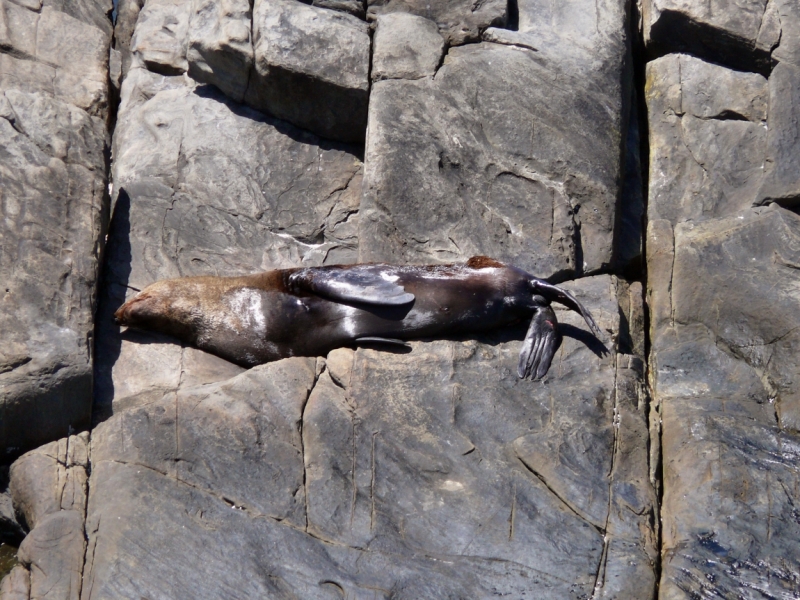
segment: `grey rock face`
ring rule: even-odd
[[[198,82],[213,84],[230,97],[239,102],[243,100],[253,62],[253,51],[251,39],[252,8],[248,0],[196,0],[193,5],[188,37],[187,60],[189,67],[189,75]]]
[[[142,65],[154,72],[166,75],[176,75],[187,71],[186,46],[192,3],[181,0],[147,0],[138,16],[131,42],[131,49],[135,63]]]
[[[11,470],[11,491],[16,507],[21,511],[30,530],[19,549],[18,556],[20,563],[4,581],[0,592],[3,598],[44,599],[56,598],[79,599],[81,592],[84,554],[86,546],[84,527],[87,494],[88,432],[77,436],[72,436],[46,445],[24,455],[15,462]]]
[[[652,220],[665,218],[673,224],[688,220],[700,220],[733,214],[756,203],[764,172],[763,166],[768,144],[767,139],[768,86],[766,80],[759,74],[736,72],[684,55],[669,55],[648,63],[646,96],[649,113],[651,144],[648,216]]]
[[[533,50],[538,41],[535,29],[522,29],[524,7],[520,6],[520,32],[490,29],[485,36],[495,42],[452,48],[433,80],[375,82],[373,87],[366,150],[365,187],[360,234],[361,259],[396,262],[444,262],[483,253],[517,265],[539,276],[559,276],[596,271],[610,264],[621,175],[621,120],[628,96],[623,93],[624,5],[610,2],[601,20],[567,29],[545,52]],[[579,37],[591,47],[574,47]],[[591,35],[580,27],[591,25]],[[525,16],[533,24],[534,15]]]
[[[253,10],[253,38],[255,57],[255,77],[251,78],[246,97],[247,104],[328,138],[349,142],[359,142],[364,139],[369,91],[370,39],[366,23],[350,15],[302,4],[293,0],[257,0]]]
[[[444,40],[439,33],[435,23],[425,18],[400,12],[379,15],[375,32],[371,76],[373,81],[385,79],[416,79],[434,75],[441,62],[444,50]]]
[[[500,0],[490,0],[478,4],[461,0],[450,0],[438,2],[429,2],[421,0],[367,0],[367,18],[374,21],[378,16],[396,12],[408,13],[426,18],[436,23],[448,46],[452,46],[477,41],[484,30],[489,27],[502,27],[506,25],[508,15],[507,3]]]
[[[777,594],[797,591],[797,524],[791,512],[797,502],[795,458],[800,417],[796,382],[799,374],[796,319],[800,303],[794,271],[800,249],[800,217],[775,205],[696,225],[682,224],[673,229],[666,221],[651,221],[648,239],[648,251],[652,340],[651,373],[662,426],[662,445],[664,470],[662,595],[669,598],[710,592],[724,597],[749,594],[754,587]]]
[[[108,95],[107,66],[111,28],[104,14],[111,4],[49,3],[29,7],[5,1],[0,7],[0,150],[3,156],[0,166],[0,276],[3,281],[0,329],[3,333],[3,346],[0,350],[0,451],[16,453],[89,425],[91,408],[93,325],[95,287],[107,213],[106,171]]]

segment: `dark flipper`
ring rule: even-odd
[[[535,278],[530,281],[530,285],[535,294],[539,294],[548,300],[558,302],[578,313],[582,316],[593,333],[596,337],[600,338],[601,332],[590,313],[583,306],[570,292],[540,279]]]
[[[537,307],[526,335],[520,354],[518,368],[518,376],[522,379],[529,378],[535,380],[541,379],[547,374],[554,355],[560,344],[562,338],[558,330],[558,325],[554,310],[549,306]]]
[[[383,344],[395,346],[400,346],[404,348],[410,348],[411,346],[403,340],[390,338],[386,338],[374,336],[370,336],[366,337],[357,338],[355,341],[356,344]]]
[[[292,289],[310,292],[335,301],[340,301],[392,306],[410,304],[415,298],[413,294],[405,292],[404,287],[394,282],[398,279],[393,273],[392,268],[386,265],[353,265],[346,268],[326,268],[328,267],[302,269],[289,275],[289,284]]]

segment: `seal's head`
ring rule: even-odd
[[[118,324],[138,329],[144,329],[163,332],[188,341],[194,337],[193,331],[197,321],[202,316],[203,300],[196,284],[190,278],[161,281],[150,285],[122,305],[113,315]]]

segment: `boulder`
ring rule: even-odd
[[[151,71],[165,75],[175,75],[187,72],[186,44],[192,3],[181,0],[147,0],[139,13],[131,43],[134,65],[142,65]]]
[[[254,73],[249,82],[245,101],[248,105],[327,138],[347,142],[362,142],[365,134],[369,95],[370,39],[367,24],[351,15],[301,3],[294,0],[256,0],[253,10]]]
[[[373,81],[385,79],[416,79],[433,76],[441,63],[444,50],[444,40],[439,33],[435,23],[423,17],[400,12],[378,16],[374,40],[371,76]]]
[[[666,220],[651,221],[648,233],[648,276],[652,342],[650,370],[658,414],[662,421],[663,483],[661,592],[666,599],[702,594],[722,597],[749,596],[754,589],[773,595],[797,591],[798,527],[793,510],[798,501],[794,463],[800,425],[800,402],[797,391],[800,364],[797,359],[800,340],[795,321],[800,305],[795,271],[800,260],[800,216],[774,205],[696,224],[683,222],[674,227]]]
[[[0,452],[14,455],[89,425],[92,399],[93,315],[98,271],[107,218],[108,102],[108,62],[111,28],[106,16],[112,4],[71,2],[13,3],[4,0],[0,5],[0,145],[0,215],[0,276],[3,280],[0,325],[4,340],[0,361]]]
[[[195,0],[192,5],[192,12],[189,25],[187,57],[189,75],[198,82],[213,84],[230,97],[238,102],[242,102],[245,94],[253,62],[253,51],[251,35],[252,10],[249,0]]]
[[[376,20],[381,15],[398,12],[420,16],[435,22],[449,47],[478,41],[482,32],[489,27],[505,27],[508,19],[508,9],[507,2],[500,0],[488,0],[478,4],[464,0],[451,0],[435,2],[428,2],[424,0],[367,0],[367,19]]]
[[[81,594],[84,557],[86,542],[84,534],[89,458],[88,432],[45,445],[20,457],[11,467],[11,492],[16,507],[21,512],[30,531],[20,546],[18,554],[19,563],[3,582],[0,595],[4,600],[36,598],[49,599],[60,598],[78,600]]]
[[[759,74],[734,71],[685,55],[672,54],[648,63],[646,97],[650,127],[650,166],[648,216],[650,220],[666,219],[674,224],[690,220],[697,221],[734,214],[756,203],[764,175],[764,162],[768,146],[767,122],[771,118],[767,80]]]

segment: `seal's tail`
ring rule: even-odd
[[[558,330],[555,313],[550,306],[539,306],[536,310],[528,330],[520,353],[518,367],[518,376],[522,379],[529,378],[535,380],[543,378],[547,373],[554,355],[560,345],[562,338]]]
[[[530,282],[530,286],[534,294],[538,294],[550,301],[555,301],[580,314],[584,319],[594,335],[599,338],[601,337],[601,332],[590,313],[583,306],[570,292],[547,282],[533,277]]]

